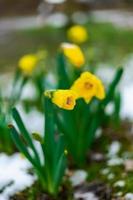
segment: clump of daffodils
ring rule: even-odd
[[[61,46],[61,50],[62,50],[64,54],[75,67],[79,68],[83,66],[85,62],[85,59],[82,51],[78,45],[69,43],[62,43]]]
[[[105,98],[105,90],[103,84],[99,78],[89,72],[83,72],[79,78],[74,82],[70,89],[62,90],[58,89],[60,90],[53,91],[51,96],[52,102],[58,106],[59,107],[68,110],[72,110],[76,104],[76,100],[80,98],[83,98],[87,104],[88,103],[89,103],[93,97],[95,97],[101,100]]]
[[[80,44],[86,42],[88,38],[88,34],[86,28],[83,26],[79,25],[75,25],[73,26],[69,29],[68,29],[67,33],[68,39],[72,42]]]

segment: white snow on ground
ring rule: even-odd
[[[104,83],[108,85],[112,80],[115,74],[115,68],[107,64],[101,63],[100,65],[99,63],[96,73],[104,82]]]
[[[125,68],[124,74],[122,80],[120,84],[120,88],[122,99],[121,116],[123,118],[128,118],[132,120],[133,120],[133,55],[130,55],[130,56],[126,58],[123,65]]]
[[[125,196],[125,200],[133,200],[133,193],[127,193]]]
[[[0,190],[4,189],[2,193],[0,193],[0,200],[8,200],[10,196],[15,194],[17,192],[21,191],[27,187],[29,187],[33,184],[36,179],[33,175],[28,174],[28,168],[29,170],[31,166],[30,164],[27,160],[23,158],[21,154],[17,153],[11,156],[7,156],[7,155],[3,153],[4,154],[0,154]]]
[[[110,166],[122,165],[124,162],[125,161],[121,158],[117,157],[114,157],[112,158],[107,161],[107,165]]]
[[[4,18],[0,20],[0,30],[3,31],[9,31],[23,29],[36,27],[36,28],[41,26],[43,25],[39,23],[38,18],[37,16],[30,16],[26,17],[22,16],[23,17],[19,16],[21,17]]]
[[[121,143],[118,141],[113,141],[109,147],[108,152],[108,157],[112,157],[117,155],[119,152],[121,148]]]
[[[46,24],[56,27],[62,27],[67,24],[68,20],[67,16],[64,14],[60,12],[61,13],[58,12],[56,13],[55,13],[49,16],[46,21]]]
[[[109,22],[116,26],[117,27],[132,28],[133,28],[133,16],[132,12],[117,10],[96,10],[98,11],[93,11],[92,14],[93,19],[97,22]]]
[[[107,176],[108,180],[110,180],[114,179],[115,175],[116,174],[111,173]]]
[[[45,4],[45,8],[43,5],[43,10],[40,15],[32,16],[25,17],[25,16],[5,18],[2,18],[0,21],[0,32],[4,34],[9,31],[16,30],[33,28],[37,28],[42,27],[47,24],[60,27],[60,26],[64,26],[67,22],[67,16],[66,16],[61,13],[56,13],[52,15],[49,15],[50,10],[51,12],[51,7],[48,7]],[[109,22],[117,26],[127,28],[133,28],[133,16],[132,12],[127,11],[115,10],[98,10],[90,12],[93,15],[91,15],[95,21],[100,23],[103,22]],[[78,24],[81,19],[86,18],[80,13],[76,13],[75,17],[72,18],[76,18],[79,17],[78,22]],[[46,0],[49,1],[53,1],[60,2],[65,0]],[[46,15],[45,15],[44,15],[44,9],[46,13]]]
[[[38,28],[43,27],[48,24],[56,27],[60,27],[65,26],[68,20],[66,15],[58,12],[48,16],[48,15],[44,17],[40,15],[32,16],[24,17],[26,16],[12,17],[8,18],[8,17],[0,19],[0,30],[1,34],[4,34],[10,31],[19,30],[34,28]]]
[[[9,98],[12,94],[12,91],[13,87],[12,89],[13,78],[13,74],[11,73],[6,73],[4,74],[0,74],[0,89],[3,97]],[[27,99],[31,100],[32,98],[32,100],[36,99],[37,93],[36,89],[35,88],[35,87],[32,82],[28,82],[24,87],[22,91],[21,98],[21,100],[25,100]]]
[[[76,200],[80,199],[79,200],[81,199],[86,200],[96,200],[100,199],[96,197],[94,193],[90,192],[82,193],[78,192],[74,194],[74,199]]]
[[[121,147],[121,143],[118,141],[113,141],[109,147],[108,148],[108,152],[107,156],[108,158],[107,165],[110,166],[122,165],[124,162],[124,160],[118,156],[118,154],[120,151]]]
[[[116,182],[115,182],[114,186],[117,187],[124,187],[125,185],[125,181],[121,180],[120,180]]]
[[[72,185],[73,187],[74,185],[74,187],[79,185],[86,181],[87,176],[87,172],[83,170],[79,170],[75,171],[73,175],[70,177],[70,181]]]
[[[122,103],[121,116],[122,118],[126,118],[133,119],[133,83],[128,86],[125,86],[122,90]]]
[[[124,162],[124,160],[118,156],[118,154],[121,148],[121,143],[118,141],[113,141],[109,147],[108,150],[107,158],[108,157],[107,165],[110,166],[122,165]]]
[[[11,86],[12,84],[11,75],[13,74],[9,73],[4,73],[6,74],[0,74],[0,91],[2,95],[2,97],[8,98],[9,97],[11,93],[11,88],[12,90]]]
[[[65,2],[67,0],[46,0],[46,2],[53,4],[53,3],[58,4]]]
[[[37,92],[34,85],[32,84],[34,83],[28,82],[24,88],[23,89],[21,97],[21,100],[26,100],[24,99],[32,100],[36,99],[37,95]]]
[[[109,168],[105,168],[101,170],[101,174],[106,175],[110,173],[110,169]]]

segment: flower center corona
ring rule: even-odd
[[[71,105],[72,101],[72,97],[68,97],[66,101],[67,106],[68,105]]]
[[[94,85],[88,82],[85,82],[84,85],[85,88],[88,89],[92,89],[93,86]]]

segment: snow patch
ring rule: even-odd
[[[110,170],[109,168],[105,168],[101,170],[101,174],[105,175],[109,174]]]
[[[78,170],[76,171],[75,171],[73,175],[70,177],[70,182],[72,183],[72,187],[73,185],[74,187],[83,183],[83,181],[84,183],[87,177],[87,172],[83,170]]]
[[[108,153],[108,157],[111,157],[116,156],[119,152],[121,148],[121,143],[118,141],[113,141],[109,148]]]
[[[34,83],[28,82],[24,88],[23,89],[21,97],[21,100],[27,100],[25,99],[32,100],[36,99],[37,95],[37,92],[35,88],[35,85],[32,84]]]
[[[107,165],[110,166],[122,165],[124,161],[122,160],[124,159],[117,157],[113,157],[115,158],[111,158],[111,159],[107,161]]]
[[[78,192],[74,194],[74,199],[76,200],[77,199],[81,200],[79,199],[86,200],[96,200],[100,199],[96,197],[94,193],[90,192],[82,193]]]
[[[133,105],[132,107],[133,101],[133,83],[129,85],[124,85],[126,86],[122,89],[121,90],[122,101],[121,112],[121,116],[122,118],[126,118],[133,119]]]
[[[125,185],[125,181],[121,180],[117,181],[114,185],[116,187],[124,187]]]
[[[31,164],[24,158],[23,158],[21,154],[17,153],[11,156],[7,156],[7,155],[3,153],[4,154],[0,154],[0,190],[4,189],[3,190],[1,194],[0,192],[0,200],[8,200],[10,196],[11,196],[18,192],[23,190],[28,187],[29,187],[33,184],[36,179],[36,177],[32,175],[28,174],[28,169],[32,168],[31,167]]]
[[[133,200],[133,193],[127,193],[125,196],[125,200]]]

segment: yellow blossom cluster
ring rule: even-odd
[[[100,79],[94,75],[89,72],[83,72],[79,78],[74,82],[70,89],[64,90],[60,90],[53,91],[52,96],[52,102],[58,106],[59,107],[68,110],[72,110],[76,104],[76,100],[80,98],[83,98],[87,104],[88,103],[89,103],[92,98],[95,97],[96,97],[101,100],[105,98],[105,92],[104,87]]]
[[[89,102],[93,97],[97,97],[98,99],[102,99],[106,96],[105,95],[104,87],[100,79],[94,75],[89,72],[83,72],[79,78],[75,81],[71,88],[71,90],[75,91],[77,95],[77,98],[82,98],[87,102],[85,103],[89,103]]]

